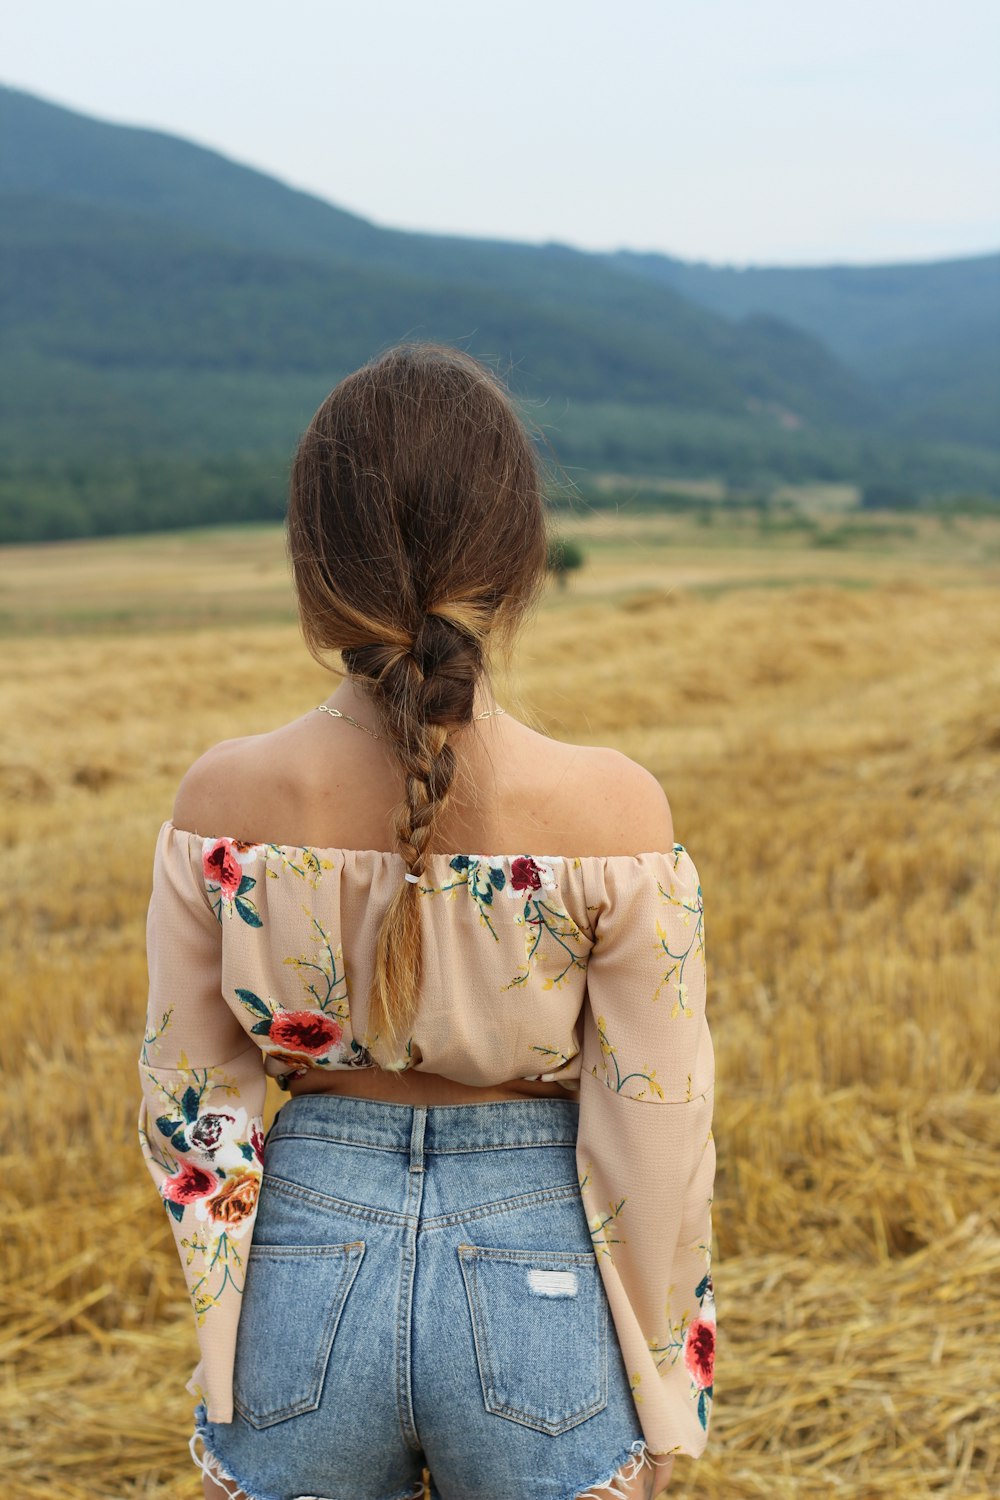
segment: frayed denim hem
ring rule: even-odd
[[[564,1500],[616,1500],[620,1500],[625,1493],[620,1487],[622,1482],[631,1480],[646,1467],[653,1469],[647,1442],[637,1438],[612,1466],[607,1478],[592,1483],[585,1489],[575,1488]]]
[[[199,1472],[215,1481],[232,1500],[264,1500],[278,1500],[277,1496],[267,1496],[256,1493],[246,1486],[244,1482],[224,1469],[221,1462],[211,1450],[199,1423],[189,1440],[189,1450],[193,1461]],[[196,1453],[195,1446],[200,1440],[205,1450],[203,1456]]]
[[[283,1500],[280,1496],[263,1494],[252,1490],[237,1476],[230,1473],[212,1451],[205,1435],[205,1407],[201,1403],[195,1412],[195,1429],[189,1440],[189,1449],[193,1463],[202,1475],[207,1476],[222,1488],[231,1500]],[[422,1500],[425,1492],[422,1480],[417,1490],[410,1487],[386,1498],[386,1500]],[[328,1500],[328,1497],[301,1495],[294,1500]],[[205,1451],[202,1455],[196,1453],[195,1446],[200,1441]]]

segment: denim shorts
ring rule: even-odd
[[[432,1500],[576,1500],[594,1491],[597,1500],[619,1493],[614,1476],[646,1466],[642,1434],[579,1190],[575,1151],[579,1103],[550,1096],[443,1106],[412,1106],[334,1094],[295,1095],[279,1110],[265,1140],[262,1190],[246,1274],[235,1356],[233,1422],[211,1423],[199,1401],[190,1446],[196,1465],[241,1488],[251,1500],[418,1500],[427,1468]]]

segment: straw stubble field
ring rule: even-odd
[[[701,1461],[677,1460],[671,1497],[983,1497],[1000,1492],[1000,1436],[987,1408],[1000,1383],[1000,1121],[997,975],[1000,971],[1000,625],[997,535],[984,521],[826,554],[624,518],[573,522],[589,561],[565,591],[553,587],[522,642],[517,678],[498,697],[559,739],[617,746],[659,776],[702,878],[716,1065],[714,1251],[718,1344],[712,1437]],[[144,929],[153,839],[186,766],[211,743],[294,719],[333,687],[307,655],[294,622],[279,531],[269,529],[23,549],[0,554],[0,622],[5,634],[0,726],[0,814],[7,858],[3,925],[2,1354],[3,1495],[60,1500],[194,1500],[201,1490],[187,1453],[195,1337],[168,1226],[138,1153],[136,1057],[145,1005]]]

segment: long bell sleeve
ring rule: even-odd
[[[584,1003],[577,1156],[580,1185],[597,1257],[648,1450],[654,1456],[682,1453],[697,1459],[706,1448],[713,1394],[716,1315],[711,1269],[712,1207],[716,1157],[713,1133],[714,1051],[707,1019],[704,915],[699,874],[683,845],[675,844],[671,852],[608,857],[589,866],[587,904],[597,914]]]
[[[206,1402],[209,1421],[232,1422],[232,1372],[236,1330],[262,1174],[263,1148],[262,1118],[266,1083],[262,1052],[224,1000],[221,988],[221,929],[201,868],[201,842],[188,839],[168,822],[163,823],[156,842],[146,932],[149,989],[145,1029],[138,1062],[141,1096],[137,1130],[141,1151],[171,1225],[195,1319],[201,1357],[185,1388]]]

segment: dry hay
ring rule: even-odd
[[[887,582],[862,592],[823,586],[717,594],[626,587],[616,603],[566,595],[546,606],[525,640],[518,689],[540,726],[564,739],[617,745],[660,775],[702,877],[717,1073],[714,1265],[720,1338],[710,1446],[699,1463],[678,1459],[671,1497],[985,1497],[1000,1490],[1000,1440],[987,1403],[1000,1384],[1000,1109],[997,1104],[1000,847],[998,693],[1000,623],[990,587]],[[292,719],[329,690],[290,624],[29,639],[9,644],[0,747],[0,816],[8,855],[2,1039],[5,1089],[0,1175],[4,1494],[53,1500],[194,1500],[201,1490],[187,1453],[195,1341],[170,1234],[138,1154],[136,1055],[145,1000],[144,926],[153,838],[186,765],[209,743]]]

